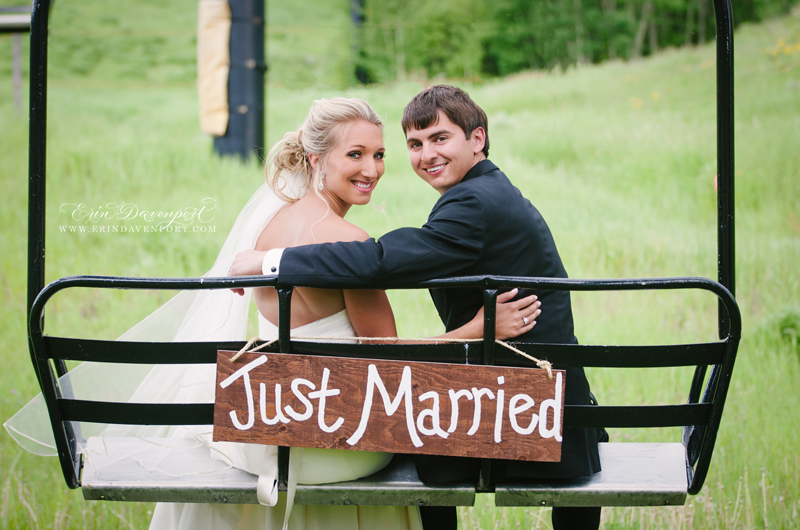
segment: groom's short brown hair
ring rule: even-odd
[[[459,88],[448,85],[436,85],[423,91],[413,98],[405,108],[401,123],[405,135],[412,128],[419,130],[424,129],[438,122],[438,110],[442,111],[448,118],[452,122],[460,127],[468,138],[475,129],[482,127],[485,132],[485,142],[483,150],[484,155],[488,157],[489,150],[488,121],[486,114],[470,97],[466,92]]]

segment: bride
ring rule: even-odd
[[[343,219],[352,206],[369,204],[372,193],[384,173],[384,149],[381,119],[365,101],[353,97],[315,101],[304,123],[298,130],[287,133],[270,151],[267,161],[267,185],[283,201],[268,218],[255,243],[255,249],[260,251],[326,242],[366,240],[369,236],[364,230]],[[316,506],[291,507],[292,483],[324,483],[355,479],[372,474],[388,464],[392,455],[355,451],[293,448],[291,452],[287,508],[289,528],[421,528],[418,507]],[[291,335],[313,337],[395,337],[397,332],[391,307],[384,291],[299,288],[293,290],[291,309]],[[516,336],[528,330],[539,311],[535,296],[508,303],[517,291],[511,291],[498,297],[497,334],[500,339]],[[217,510],[209,505],[161,505],[157,507],[151,528],[196,528],[195,523],[207,517],[185,512]],[[277,338],[278,309],[277,292],[272,288],[259,288],[254,290],[261,339]],[[259,522],[252,528],[271,527],[277,511],[259,507],[222,507],[233,515]],[[465,326],[441,336],[445,338],[480,338],[484,332],[482,311]],[[235,452],[250,449],[246,444],[227,444]],[[273,513],[245,515],[243,511],[258,509]],[[240,460],[233,465],[250,471],[248,462]],[[528,324],[523,324],[522,316],[529,317]],[[187,524],[186,515],[191,515],[192,524]],[[232,529],[245,527],[241,522]],[[246,294],[241,288],[236,294]]]
[[[367,240],[367,232],[343,219],[352,205],[366,205],[384,172],[382,122],[368,103],[353,97],[315,100],[303,125],[276,144],[268,155],[266,184],[261,186],[243,209],[208,276],[216,277],[228,274],[236,253],[248,250],[264,250],[327,242]],[[211,457],[259,476],[258,497],[262,505],[193,504],[159,503],[154,512],[150,529],[267,529],[287,527],[293,529],[422,529],[418,507],[397,506],[292,506],[295,485],[347,481],[370,475],[388,465],[392,454],[325,449],[292,448],[290,454],[288,495],[277,497],[277,447],[211,441],[210,427],[162,429],[154,427],[135,433],[120,431],[124,435],[192,438],[210,447]],[[249,292],[223,290],[182,292],[119,338],[130,341],[225,341],[246,339]],[[395,337],[397,333],[393,315],[385,292],[374,290],[315,289],[298,287],[293,291],[290,323],[293,337]],[[115,396],[114,401],[191,403],[213,401],[214,365],[159,366],[149,371],[133,394]],[[540,312],[535,296],[511,302],[516,290],[498,295],[495,336],[499,339],[517,336],[530,330]],[[269,288],[254,289],[260,339],[277,338],[278,307],[276,290]],[[77,391],[84,380],[89,400],[99,381],[114,381],[113,377],[97,377],[98,366],[85,362],[69,372],[70,382]],[[10,433],[21,432],[38,421],[30,410],[42,406],[36,399],[5,424]],[[448,338],[480,338],[483,333],[482,309],[468,324],[441,337]],[[96,458],[90,437],[85,451],[87,463]],[[115,427],[108,427],[99,437],[114,435]],[[16,438],[23,445],[25,434]]]

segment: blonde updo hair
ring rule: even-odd
[[[344,139],[351,123],[359,120],[363,120],[378,126],[383,133],[383,125],[378,115],[366,101],[356,98],[334,98],[314,100],[308,115],[301,127],[295,131],[288,132],[268,153],[266,168],[266,180],[273,192],[284,201],[292,203],[303,197],[311,187],[324,178],[328,156],[335,145]],[[319,170],[316,175],[309,159],[310,154],[319,155]]]

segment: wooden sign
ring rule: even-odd
[[[560,461],[565,374],[554,370],[552,379],[541,369],[360,359],[266,353],[247,353],[231,364],[233,352],[219,351],[218,355],[213,440],[299,447],[329,448],[538,461]]]

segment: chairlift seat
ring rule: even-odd
[[[495,505],[501,506],[675,506],[684,504],[687,494],[686,452],[681,443],[600,443],[599,450],[602,471],[592,476],[559,481],[532,481],[496,484]]]
[[[102,440],[103,447],[109,454],[124,453],[132,455],[100,469],[85,464],[81,481],[84,498],[88,500],[155,502],[257,504],[257,476],[209,459],[209,449],[192,439],[140,439],[121,437],[110,437]],[[468,506],[474,505],[475,495],[474,483],[464,482],[440,487],[424,485],[420,480],[415,469],[413,458],[407,455],[396,455],[387,467],[373,475],[352,481],[314,485],[298,484],[295,499],[297,505],[421,505]],[[145,462],[158,461],[158,466],[150,467]],[[192,473],[193,469],[203,469],[202,473]],[[131,443],[139,446],[132,449]]]
[[[209,467],[208,448],[188,440],[175,439],[143,440],[124,438],[107,438],[103,442],[109,453],[114,454],[122,444],[129,453],[131,442],[140,445],[135,455],[98,470],[85,464],[81,481],[84,498],[88,500],[122,501],[257,504],[257,476],[216,461],[214,472],[193,473],[189,470]],[[599,446],[602,471],[592,476],[558,481],[500,483],[496,485],[495,504],[499,506],[654,506],[683,505],[687,495],[686,450],[681,443],[604,443]],[[476,497],[475,483],[465,482],[436,486],[424,485],[418,477],[412,456],[397,454],[387,467],[373,475],[352,481],[313,485],[297,484],[296,503],[304,505],[400,505],[473,506]],[[149,452],[167,465],[168,469],[146,467]],[[165,442],[174,446],[166,452],[162,449]]]

